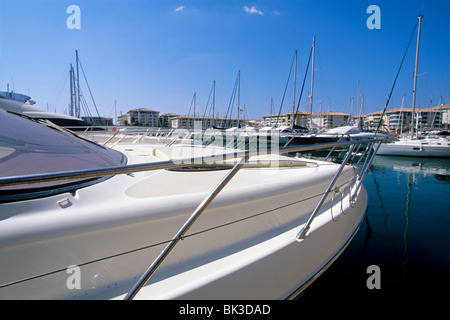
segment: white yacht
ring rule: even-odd
[[[330,129],[325,131],[318,134],[318,136],[325,137],[336,137],[336,139],[353,140],[360,140],[377,138],[381,138],[385,141],[396,139],[388,134],[370,131],[366,131],[361,129],[357,126],[347,125],[349,126],[342,126]]]
[[[0,109],[13,113],[31,118],[33,119],[48,120],[59,126],[66,127],[70,127],[72,131],[77,129],[84,130],[91,125],[79,118],[73,116],[56,113],[51,112],[35,106],[35,101],[31,99],[31,97],[22,94],[10,92],[0,92]]]
[[[386,143],[381,144],[378,150],[377,154],[387,156],[403,156],[426,157],[437,157],[450,158],[450,147],[449,140],[443,137],[441,138],[427,138],[421,139],[401,138],[397,141]]]
[[[418,18],[418,30],[415,62],[414,79],[413,94],[411,128],[411,132],[409,137],[402,138],[397,141],[383,144],[379,147],[378,154],[386,156],[404,156],[427,157],[446,157],[450,158],[450,147],[448,138],[434,138],[428,137],[424,139],[418,139],[415,133],[415,126],[418,126],[415,122],[415,108],[417,85],[417,80],[419,56],[420,41],[422,20],[422,14]]]
[[[296,296],[340,255],[355,235],[364,217],[368,200],[362,181],[374,157],[371,146],[363,168],[358,169],[354,155],[355,145],[348,142],[340,144],[351,147],[342,164],[308,159],[288,157],[273,153],[265,155],[260,152],[233,150],[201,145],[157,144],[135,133],[117,132],[107,140],[105,132],[95,132],[83,138],[56,127],[0,111],[0,299],[288,299]],[[279,152],[302,150],[307,147],[294,147]],[[103,146],[90,140],[103,141]]]

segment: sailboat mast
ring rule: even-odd
[[[193,103],[193,118],[194,124],[195,126],[196,116],[196,92],[194,92]]]
[[[364,93],[361,97],[361,114],[359,122],[360,122],[360,129],[363,129],[364,125],[363,120],[364,104]]]
[[[270,108],[270,115],[273,115],[273,97],[271,97]]]
[[[416,97],[417,81],[418,69],[419,53],[420,41],[421,29],[422,19],[423,15],[419,15],[418,20],[419,18],[419,24],[417,40],[416,52],[415,65],[414,77],[413,98],[412,108],[411,127],[411,138],[414,138],[414,129],[415,123],[414,125],[415,109]]]
[[[404,93],[402,100],[400,116],[400,134],[404,133],[403,132],[403,115],[404,107],[405,95]]]
[[[357,85],[357,94],[356,111],[358,120],[361,118],[360,108],[361,104],[360,89],[360,83],[358,78]],[[360,121],[358,121],[358,123],[359,124]]]
[[[115,100],[114,107],[114,111],[115,115],[114,119],[113,124],[117,122],[117,100]]]
[[[311,85],[311,93],[310,97],[311,102],[310,109],[310,130],[312,127],[313,109],[313,96],[314,78],[314,73],[315,55],[315,35],[313,35],[312,54],[312,66]]]
[[[240,69],[238,72],[238,127],[239,129],[240,115]]]
[[[80,95],[79,76],[79,65],[78,50],[75,50],[76,54],[76,63],[77,79],[76,77],[77,93],[75,111],[75,117],[80,117]]]
[[[294,76],[293,95],[293,104],[292,115],[291,128],[293,132],[293,130],[295,123],[295,118],[296,100],[296,91],[297,73],[297,50],[295,50],[295,61],[294,72]]]
[[[212,125],[214,128],[215,124],[215,87],[216,83],[214,79],[213,84],[213,114]]]
[[[73,81],[74,77],[73,73],[74,73],[72,64],[70,64],[70,72],[69,70],[70,76],[70,106],[69,115],[72,116],[74,115],[73,110],[74,112],[74,92]]]

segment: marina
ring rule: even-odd
[[[363,182],[381,140],[366,140],[262,150],[227,149],[188,143],[176,136],[167,144],[156,144],[144,134],[88,132],[83,139],[49,123],[32,121],[1,111],[2,167],[9,173],[0,177],[0,194],[2,222],[0,236],[1,277],[0,294],[2,299],[270,299],[288,299],[296,296],[337,258],[350,242],[363,219],[367,204],[367,197]],[[343,160],[336,162],[281,155],[333,147],[348,149]],[[78,268],[83,280],[74,292],[67,282],[66,268]],[[260,283],[261,273],[269,274],[279,268],[285,276]],[[363,152],[358,146],[363,143],[367,144]]]
[[[125,6],[119,1],[102,8],[103,1],[67,6],[67,24],[48,32],[52,43],[33,31],[40,28],[26,14],[40,12],[45,21],[59,21],[61,8],[14,5],[8,0],[0,4],[5,19],[0,20],[0,29],[12,30],[1,38],[9,50],[2,50],[0,89],[0,300],[180,300],[178,315],[278,315],[280,306],[312,309],[330,302],[348,308],[351,304],[381,306],[394,303],[401,307],[416,299],[423,305],[450,301],[450,110],[450,92],[443,62],[435,58],[450,45],[443,40],[435,57],[430,55],[435,32],[446,41],[448,20],[438,16],[444,9],[434,3],[420,13],[411,5],[404,5],[404,15],[393,20],[392,12],[399,12],[400,4],[387,2],[380,5],[353,4],[344,10],[349,19],[335,23],[344,6],[333,3],[326,6],[312,2],[243,4],[216,2],[207,5],[197,0],[177,6],[169,2]],[[49,82],[56,81],[55,69],[64,73],[52,94]],[[37,46],[33,56],[17,40]],[[331,15],[318,24],[315,17],[325,13]],[[48,52],[54,43],[62,44],[56,52]],[[295,300],[291,303],[271,304],[276,300]],[[22,26],[17,24],[16,11],[21,13]],[[409,75],[414,64],[412,91]],[[415,45],[415,58],[407,52]],[[209,92],[201,85],[212,82]],[[102,18],[92,25],[94,14]],[[403,93],[401,108],[395,106]],[[75,62],[68,63],[74,51]],[[296,37],[283,37],[282,32]]]
[[[312,273],[314,281],[303,280],[304,285],[290,293],[293,298],[305,303],[326,297],[333,298],[335,302],[371,299],[387,300],[395,296],[399,299],[407,299],[409,295],[425,294],[438,300],[449,298],[448,245],[450,240],[448,230],[450,221],[448,202],[444,195],[450,192],[450,158],[397,157],[376,155],[365,176],[364,187],[367,191],[367,209],[362,208],[360,221],[354,235],[349,235],[353,240],[346,243],[338,255],[329,257],[333,263],[323,265]],[[177,135],[172,137],[151,135],[145,132],[114,132],[104,133],[95,131],[78,134],[118,150],[125,150],[130,159],[141,156],[147,156],[146,145],[151,146],[153,155],[166,160],[167,151],[179,148],[186,143],[186,137]],[[320,164],[310,156],[315,154],[324,157],[323,148],[337,146],[331,143],[308,146],[292,146],[284,151],[292,156],[278,160],[277,166],[300,167]],[[174,173],[186,171],[193,179],[204,170],[230,170],[232,166],[217,160],[205,167],[202,163],[208,162],[203,153],[201,162],[186,159],[172,165]],[[350,205],[351,195],[345,196],[346,188],[331,192],[333,188],[331,183],[324,195],[328,195],[325,199],[336,207],[329,212],[331,226],[348,216],[350,208],[341,207],[348,202],[343,198],[348,196]],[[26,298],[20,287],[30,281],[35,288],[37,279],[45,275],[48,271],[39,276],[5,283],[1,286],[2,298]],[[24,193],[6,192],[3,186],[2,198],[3,216],[10,200],[19,197],[26,203],[27,198],[42,197],[33,190]],[[54,177],[24,176],[25,180],[15,179],[0,179],[0,184],[7,185],[38,183],[40,179],[56,179],[58,174]],[[126,193],[136,199],[148,197],[149,192],[154,196],[169,194],[164,191],[142,191],[138,185],[129,187]],[[370,289],[368,268],[375,266],[380,270],[379,287]],[[220,297],[237,299],[236,292],[227,294],[222,288],[208,294],[208,299],[216,299],[220,290]],[[345,146],[357,141],[341,143],[332,158],[341,162],[345,153]],[[73,207],[75,198],[58,202],[61,209]],[[4,263],[15,261],[9,252],[9,258],[2,258],[2,270],[14,268]],[[268,163],[264,164],[265,158],[260,158],[261,164],[248,162],[249,168],[267,167]],[[309,231],[307,226],[294,231],[300,239]],[[300,270],[304,258],[300,258],[289,279]],[[207,148],[202,142],[194,139],[188,146]],[[145,164],[144,168],[123,168],[126,172],[147,170],[151,167]],[[109,173],[99,173],[86,171],[86,177],[104,176]],[[41,284],[36,295],[31,294],[30,298],[44,298]],[[181,185],[176,188],[170,187],[170,194],[183,193]],[[248,292],[241,291],[241,299],[250,299],[253,290]],[[91,298],[101,299],[106,297],[95,289]],[[106,296],[111,298],[122,291],[116,289]],[[236,149],[231,160],[235,165],[236,153],[246,149]],[[285,270],[285,263],[292,263],[292,255],[280,266]],[[151,287],[143,290],[145,296],[153,291]],[[7,235],[12,225],[2,232],[3,237]],[[353,149],[353,153],[346,154],[354,157],[360,152]],[[15,281],[19,286],[16,295],[10,296],[16,289]],[[309,156],[301,162],[301,153]],[[175,155],[182,156],[187,154],[177,151]],[[174,245],[183,237],[176,236]],[[165,152],[161,146],[171,146]],[[86,292],[83,298],[87,298],[92,294]],[[162,185],[163,181],[159,178],[156,183]],[[194,191],[195,182],[190,188],[190,192]],[[113,169],[117,175],[122,169]],[[63,181],[68,178],[63,175],[59,180]],[[116,263],[123,264],[115,257]],[[324,244],[329,241],[318,240]],[[271,296],[273,289],[268,288]],[[196,155],[188,151],[188,155]],[[3,153],[8,151],[3,147]]]

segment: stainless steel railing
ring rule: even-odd
[[[351,157],[356,145],[352,144],[349,149],[345,157],[336,173],[327,187],[326,190],[321,197],[321,198],[316,206],[316,207],[305,225],[300,231],[297,235],[297,240],[301,240],[305,238],[306,234],[308,231],[312,222],[316,216],[324,202],[329,193],[330,192],[341,173],[343,169],[348,162],[350,157]]]
[[[130,291],[125,298],[127,300],[132,299],[151,277],[159,266],[184,235],[206,209],[213,200],[242,167],[248,159],[247,155],[240,159],[240,160],[201,203],[165,248]]]
[[[230,180],[234,177],[248,159],[250,155],[248,151],[202,202],[156,259],[136,283],[125,297],[126,300],[133,299],[139,291],[148,281],[167,256],[181,239],[188,230]],[[341,173],[351,157],[355,156],[354,152],[356,145],[360,146],[368,141],[353,142],[349,143],[339,143],[339,145],[349,145],[350,148],[340,166],[326,190],[322,195],[316,207],[305,225],[300,231],[296,237],[299,242],[305,238],[310,226]],[[361,171],[362,179],[359,179],[361,183],[365,176],[368,169],[375,156],[381,141],[374,140],[369,142],[363,155],[367,155],[370,160]],[[311,150],[309,147],[305,147],[294,148],[283,148],[284,152],[289,149],[289,152],[295,152]],[[356,195],[361,185],[359,182],[352,195],[348,195],[352,201]],[[374,150],[373,148],[374,142],[378,143]],[[319,150],[323,146],[313,146]]]
[[[48,173],[24,175],[19,176],[5,177],[0,178],[0,188],[5,187],[29,184],[33,184],[56,181],[75,179],[97,178],[120,174],[130,174],[130,173],[147,171],[165,169],[176,167],[184,166],[188,163],[195,163],[208,164],[209,160],[215,159],[222,157],[227,159],[248,157],[264,154],[271,154],[294,153],[330,148],[334,146],[349,146],[355,144],[366,143],[368,144],[382,141],[379,139],[370,139],[366,140],[361,140],[357,142],[353,141],[347,142],[325,143],[316,144],[264,150],[237,150],[230,152],[225,152],[222,154],[207,155],[203,156],[147,163],[100,168]]]

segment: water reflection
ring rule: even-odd
[[[377,156],[374,161],[371,168],[372,171],[387,169],[391,169],[397,172],[419,174],[426,176],[432,175],[444,178],[443,180],[447,180],[450,176],[450,159],[428,158],[410,157],[397,157]]]
[[[410,222],[410,206],[412,187],[412,173],[408,171],[408,178],[407,189],[408,189],[406,202],[405,215],[406,225],[405,223],[405,228],[403,236],[404,242],[404,251],[405,259],[402,263],[403,271],[403,283],[405,282],[406,272],[406,265],[409,259],[408,248],[408,234]]]
[[[384,300],[423,296],[450,299],[449,265],[450,257],[449,247],[450,207],[448,199],[450,195],[450,159],[390,157],[377,156],[364,182],[369,195],[369,202],[366,218],[359,231],[347,249],[335,263],[314,283],[306,291],[300,300],[305,301],[328,297],[335,300],[346,301],[378,298]],[[378,265],[381,271],[381,290],[369,290],[366,285],[367,269],[369,265]]]

